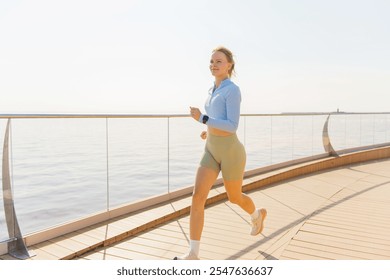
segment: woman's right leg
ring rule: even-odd
[[[210,190],[216,180],[218,176],[218,172],[213,169],[200,166],[202,167],[198,168],[196,176],[195,185],[192,198],[192,202],[190,214],[190,239],[199,241],[203,230],[204,220],[204,207]]]
[[[192,197],[192,202],[190,214],[190,245],[189,252],[183,256],[173,258],[176,260],[195,260],[199,259],[199,255],[200,239],[202,234],[204,222],[204,209],[205,203],[207,199],[208,194],[215,181],[217,177],[219,172],[211,168],[203,167],[202,166],[198,168],[196,176],[195,184]]]

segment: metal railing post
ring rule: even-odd
[[[10,176],[9,153],[9,147],[10,129],[11,119],[8,119],[5,135],[3,148],[2,171],[2,181],[3,195],[4,209],[5,215],[9,238],[8,242],[8,254],[16,258],[21,259],[26,259],[32,257],[35,253],[28,251],[23,239],[18,222],[14,205],[13,195]]]
[[[168,115],[167,120],[167,183],[168,193],[170,193],[170,118]]]
[[[331,115],[330,113],[327,118],[323,128],[323,132],[322,136],[323,144],[325,151],[329,153],[329,154],[334,156],[338,156],[337,152],[334,149],[331,143],[328,131],[328,127],[329,119]]]
[[[106,174],[107,178],[106,187],[106,193],[107,199],[106,197],[107,211],[111,210],[110,209],[110,193],[109,174],[109,129],[108,118],[106,118]]]

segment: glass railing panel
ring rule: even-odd
[[[336,115],[332,115],[330,116],[328,130],[329,128],[329,136],[331,143],[336,151],[341,150],[346,148],[346,140],[347,124],[346,115],[344,114],[338,114]]]
[[[362,115],[343,115],[345,116],[340,116],[345,119],[344,120],[345,132],[343,132],[345,136],[345,139],[340,141],[344,142],[344,143],[343,147],[346,148],[357,147],[361,146],[362,140],[362,133],[363,133],[361,125]]]
[[[374,144],[378,144],[388,142],[389,134],[389,120],[387,115],[385,114],[376,114],[378,115],[374,115],[374,133],[375,131],[374,138]]]
[[[389,121],[388,114],[336,114],[331,116],[331,120],[329,126],[329,132],[333,147],[336,151],[345,149],[384,143],[389,141]]]
[[[239,136],[242,143],[246,144],[245,145],[247,156],[247,160],[246,169],[248,170],[266,166],[271,164],[271,159],[272,137],[271,133],[272,129],[272,121],[271,116],[258,117],[254,116],[248,116],[241,119],[241,123],[240,128],[246,130],[244,131],[240,130]]]
[[[374,144],[375,132],[374,133],[375,123],[375,116],[371,114],[366,114],[368,115],[361,115],[360,123],[361,129],[361,146],[372,145]]]
[[[294,121],[293,116],[272,116],[272,124],[271,135],[272,139],[271,164],[280,163],[285,161],[289,161],[293,159],[293,145]]]
[[[158,194],[166,193],[168,185],[168,131],[167,118],[133,118],[119,119],[113,118],[108,120],[108,153],[109,175],[109,194],[110,208]]]
[[[252,169],[290,160],[321,154],[325,152],[322,143],[322,129],[327,116],[325,115],[276,115],[272,116],[245,116],[245,141],[248,158],[247,169]]]
[[[293,135],[292,150],[293,148],[292,157],[293,160],[306,157],[312,156],[314,148],[314,143],[313,139],[315,134],[321,134],[321,127],[314,127],[313,118],[312,116],[293,116]]]
[[[193,185],[194,183],[197,169],[204,150],[205,140],[202,140],[200,136],[201,132],[208,129],[205,125],[195,122],[192,118],[170,118],[169,123],[170,123],[169,152],[169,186],[170,191],[180,188]]]
[[[107,174],[106,169],[106,131],[105,120],[101,119],[13,119],[12,124],[12,179],[16,211],[20,227],[23,234],[29,233],[85,216],[105,209],[106,205]]]

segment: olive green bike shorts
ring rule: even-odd
[[[221,170],[223,179],[229,181],[238,180],[242,180],[246,162],[246,154],[245,149],[243,145],[239,140],[236,134],[233,134],[229,136],[218,136],[208,133],[208,135],[203,156],[200,162],[200,166],[213,169],[219,173]]]

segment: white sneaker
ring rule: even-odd
[[[178,257],[177,256],[173,259],[176,260],[199,260],[199,257],[194,254],[195,253],[190,252],[182,256]]]
[[[263,209],[259,209],[255,210],[258,212],[258,217],[255,219],[253,219],[251,220],[252,224],[252,228],[250,233],[253,237],[254,236],[261,233],[264,227],[264,221],[267,215],[267,213],[266,209],[262,208]]]

